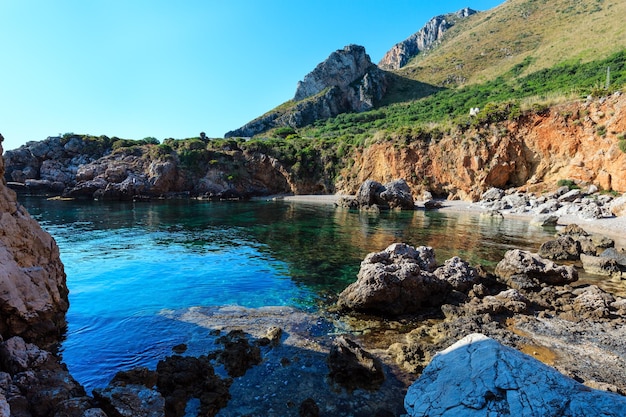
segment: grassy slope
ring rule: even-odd
[[[587,62],[603,58],[626,47],[626,32],[622,21],[626,11],[626,3],[622,0],[510,0],[495,8],[473,16],[460,22],[448,32],[440,46],[429,52],[418,56],[409,65],[398,71],[399,75],[434,85],[449,85],[449,80],[458,84],[469,84],[489,81],[505,73],[528,57],[532,57],[532,64],[526,67],[524,75],[565,62]]]

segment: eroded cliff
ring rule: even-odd
[[[4,339],[18,335],[30,342],[44,346],[58,341],[65,326],[65,313],[69,306],[65,272],[59,256],[59,250],[53,238],[46,232],[37,223],[17,201],[15,193],[6,187],[4,176],[4,160],[0,157],[0,334]],[[0,136],[0,154],[2,151],[2,136]]]
[[[603,190],[626,192],[626,153],[620,150],[619,142],[624,140],[626,129],[626,95],[619,93],[607,98],[566,103],[536,112],[529,112],[516,120],[481,126],[405,143],[383,139],[356,152],[352,166],[344,170],[336,186],[339,192],[354,193],[365,179],[385,182],[395,178],[405,178],[417,196],[425,190],[441,196],[453,199],[477,199],[488,187],[521,187],[537,192],[553,189],[559,180],[568,179],[587,184],[594,184]]]

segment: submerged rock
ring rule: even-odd
[[[334,341],[329,353],[327,361],[330,370],[329,377],[334,381],[340,385],[351,391],[358,388],[373,390],[378,388],[384,382],[385,377],[381,361],[365,350],[357,343],[343,336],[339,336]]]
[[[626,398],[618,395],[591,389],[563,375],[533,358],[497,342],[481,334],[471,334],[436,355],[417,381],[409,388],[405,398],[405,407],[410,417],[477,416],[490,415],[499,416],[588,417],[601,415],[614,417],[623,416],[626,409]]]

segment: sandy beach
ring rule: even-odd
[[[572,215],[559,216],[558,226],[564,226],[571,224],[577,224],[590,233],[600,234],[615,239],[617,247],[626,248],[626,216],[589,220]],[[278,199],[291,202],[309,203],[316,204],[336,204],[342,197],[353,197],[349,195],[296,195],[278,196],[270,197],[270,199]],[[473,202],[455,200],[440,200],[442,207],[438,210],[443,212],[472,213],[479,214],[488,211]],[[505,218],[515,218],[530,221],[535,216],[532,214],[511,214],[503,213]],[[424,205],[424,201],[417,201],[416,204],[417,209],[423,209]]]

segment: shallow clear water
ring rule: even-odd
[[[395,242],[433,246],[439,263],[457,254],[471,263],[493,268],[507,249],[515,248],[535,250],[555,232],[534,227],[523,221],[482,219],[475,215],[417,211],[373,214],[345,211],[326,205],[272,201],[232,202],[174,201],[143,203],[120,203],[84,201],[58,201],[29,197],[19,197],[27,209],[57,241],[65,267],[70,295],[67,336],[61,347],[62,358],[74,376],[89,390],[105,386],[117,371],[140,365],[153,367],[179,343],[188,343],[190,354],[206,354],[213,342],[206,329],[170,319],[162,312],[197,306],[238,305],[248,307],[287,305],[313,309],[354,281],[361,261],[367,253],[381,250]]]

